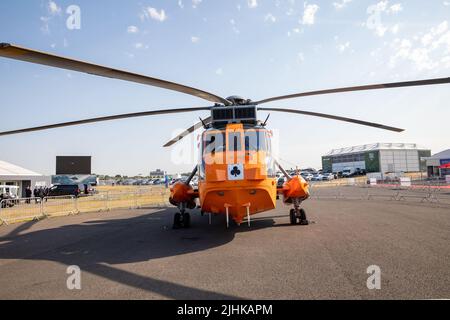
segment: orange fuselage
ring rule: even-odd
[[[203,136],[202,159],[198,188],[200,204],[203,211],[207,212],[225,214],[227,210],[232,219],[239,223],[249,214],[253,214],[275,208],[277,190],[276,179],[273,173],[269,175],[268,160],[270,156],[270,145],[266,130],[244,130],[243,124],[228,124],[224,130],[214,130],[205,132]],[[215,146],[209,151],[205,145],[205,136],[215,134],[223,137],[223,142],[219,143],[217,137]]]

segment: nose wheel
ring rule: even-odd
[[[188,228],[190,227],[190,222],[191,220],[190,215],[189,213],[184,211],[185,212],[179,212],[174,215],[173,229]]]
[[[307,219],[305,210],[303,208],[299,209],[296,209],[294,208],[290,210],[290,223],[293,225],[299,224],[302,225],[309,225],[309,221]]]

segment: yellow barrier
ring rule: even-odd
[[[100,192],[96,194],[76,198],[72,196],[38,198],[7,200],[2,201],[0,207],[0,224],[6,224],[25,221],[47,217],[67,216],[72,214],[94,212],[108,211],[114,209],[126,208],[129,209],[140,208],[152,206],[157,207],[165,207],[170,205],[168,201],[170,193],[168,189],[162,188],[136,188],[133,190],[130,186],[129,188],[111,188],[107,191]]]

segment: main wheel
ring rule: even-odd
[[[300,221],[300,225],[308,225],[309,223],[309,222],[306,217],[306,213],[304,209],[302,209],[304,208],[300,209],[300,219],[299,217]]]
[[[189,228],[190,226],[190,214],[188,212],[184,212],[182,216],[183,217],[183,221],[182,221],[184,229],[185,228]]]
[[[293,225],[297,224],[297,218],[295,213],[295,209],[291,209],[290,212],[290,223]]]
[[[173,229],[177,229],[181,228],[182,224],[181,226],[181,213],[176,213],[174,216]]]

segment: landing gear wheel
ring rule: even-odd
[[[297,224],[297,219],[295,211],[295,209],[291,209],[290,212],[290,223],[293,225]]]
[[[182,213],[176,213],[174,216],[173,229],[178,229],[182,227],[181,214]]]
[[[309,222],[306,217],[306,213],[304,209],[303,208],[299,210],[300,214],[299,220],[300,225],[309,225]]]
[[[185,228],[189,228],[190,226],[190,214],[188,212],[184,212],[182,215],[183,219],[182,224],[183,222],[183,227]]]

